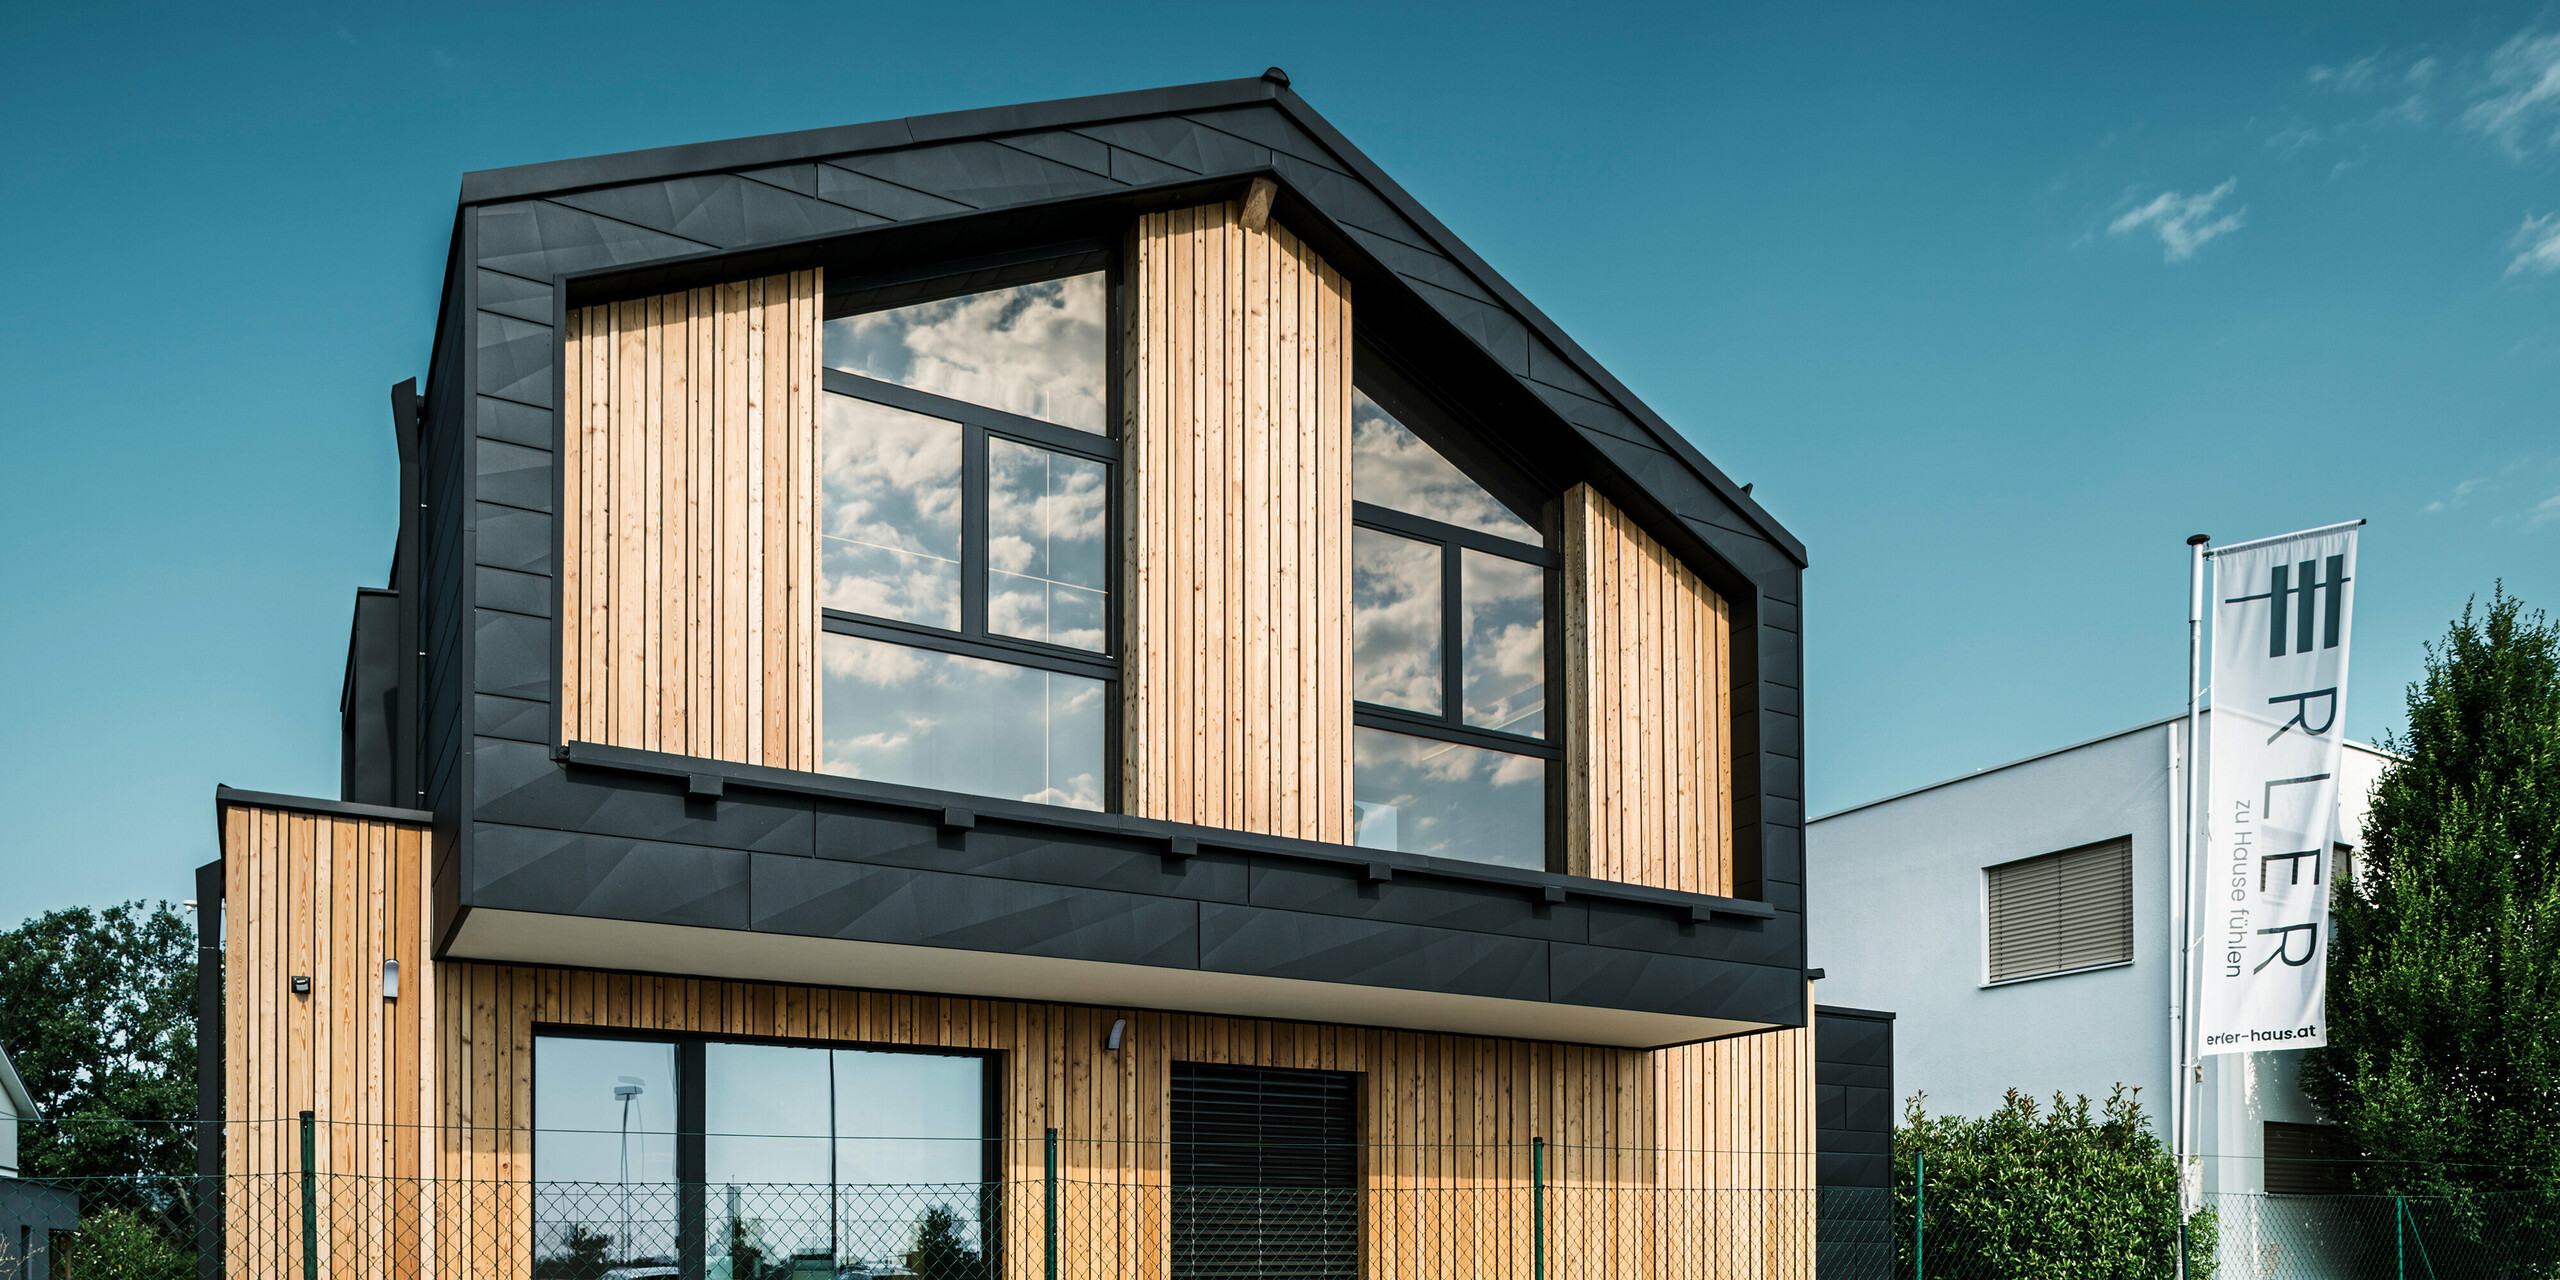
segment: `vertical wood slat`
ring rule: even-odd
[[[1124,575],[1123,808],[1133,814],[1330,841],[1346,838],[1350,731],[1348,612],[1333,596],[1348,590],[1350,284],[1277,223],[1245,228],[1238,202],[1142,215],[1129,240],[1123,430]]]
[[[818,768],[817,467],[822,273],[811,270],[574,310],[565,333],[570,389],[564,436],[562,718],[571,739],[795,769]]]
[[[1593,877],[1712,894],[1732,893],[1730,613],[1722,597],[1588,484],[1567,492],[1563,504],[1563,616],[1567,869]]]

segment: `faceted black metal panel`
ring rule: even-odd
[[[1536,1001],[1550,998],[1545,963],[1549,942],[1252,907],[1203,904],[1200,908],[1201,968],[1216,971]],[[1605,1007],[1627,1007],[1622,1000],[1612,998]]]
[[[553,328],[491,312],[480,312],[475,316],[478,347],[476,354],[477,391],[531,405],[549,407],[552,403]]]
[[[481,502],[500,503],[530,511],[549,512],[553,509],[554,480],[551,471],[552,457],[548,449],[536,449],[505,442],[483,440],[477,447],[478,497]]]
[[[554,288],[549,284],[482,268],[476,274],[476,303],[479,309],[545,325],[550,324],[554,317]]]
[[[1625,902],[1596,901],[1590,904],[1587,942],[1598,945],[1746,964],[1801,967],[1795,943],[1788,929],[1770,927],[1770,922],[1718,921],[1711,924],[1684,922],[1659,911],[1649,911]]]
[[[678,237],[545,200],[482,207],[475,212],[480,266],[532,279],[549,280],[612,267],[692,254],[715,248],[709,243]]]
[[[1118,185],[1105,176],[991,142],[970,141],[849,158],[831,163],[856,173],[978,209],[1054,200],[1108,190]]]
[[[1803,1015],[1802,971],[1610,948],[1556,944],[1551,951],[1551,979],[1555,999],[1567,1003],[1590,1003],[1604,995],[1609,1005],[1686,1016],[1723,1017],[1779,1024],[1791,1023]]]
[[[474,574],[478,605],[547,619],[552,613],[552,577],[486,566],[474,566]]]
[[[1075,167],[1097,175],[1112,176],[1111,146],[1088,136],[1067,131],[1050,131],[1041,133],[1015,135],[1003,139],[1003,145]]]
[[[1820,1186],[1882,1188],[1890,1186],[1890,1156],[1896,1104],[1893,1076],[1893,1019],[1889,1013],[1821,1007],[1815,1013],[1817,1116]]]
[[[883,220],[821,200],[729,174],[715,174],[554,197],[560,204],[725,249],[800,240],[877,224]]]
[[[702,846],[524,828],[480,821],[475,825],[468,895],[476,903],[522,911],[738,929],[749,925],[748,853]]]
[[[1547,905],[1510,886],[1474,885],[1401,874],[1391,883],[1367,883],[1359,867],[1331,867],[1262,858],[1251,868],[1251,902],[1254,906],[1541,939],[1584,941],[1589,933],[1588,907],[1581,902]]]
[[[547,513],[485,503],[476,504],[475,512],[478,536],[476,544],[477,564],[548,577],[552,570],[554,522]]]
[[[809,800],[747,790],[714,800],[689,799],[682,780],[602,774],[560,767],[545,747],[522,743],[491,741],[480,744],[476,753],[476,811],[485,821],[712,846],[741,851],[807,854],[811,847],[813,822]]]
[[[494,610],[476,610],[473,630],[476,661],[474,667],[475,691],[550,702],[552,679],[551,627],[547,620]]]
[[[1195,907],[1191,903],[1086,888],[1046,885],[816,858],[754,855],[753,926],[767,932],[1178,968],[1197,968],[1200,941]]]
[[[1197,174],[1231,173],[1264,168],[1272,163],[1268,149],[1179,117],[1160,117],[1083,126],[1075,131],[1138,155]]]
[[[476,434],[485,439],[501,440],[528,447],[549,450],[554,440],[553,417],[547,409],[484,396],[476,399]]]
[[[892,220],[904,220],[966,211],[970,206],[915,190],[847,168],[824,164],[816,166],[817,193],[823,199]]]
[[[1168,860],[1160,843],[1086,835],[1070,840],[984,822],[974,831],[943,830],[930,815],[821,801],[817,810],[816,855],[821,857],[940,870],[1066,886],[1084,885],[1124,892],[1241,902],[1245,896],[1245,861],[1239,857],[1206,856],[1184,860]]]
[[[551,706],[547,703],[477,693],[474,697],[474,732],[477,736],[546,745],[549,739]]]
[[[1267,103],[1250,106],[1185,113],[1185,118],[1273,151],[1330,168],[1341,169],[1341,163],[1310,135]]]

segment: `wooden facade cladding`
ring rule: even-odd
[[[562,443],[561,726],[566,739],[793,769],[818,768],[817,434],[821,272],[811,270],[575,309],[567,315]]]
[[[439,1167],[437,1135],[437,969],[426,955],[432,912],[427,873],[429,834],[418,825],[231,804],[222,809],[224,897],[225,931],[222,971],[224,1155],[238,1190],[225,1219],[226,1275],[251,1277],[301,1275],[301,1224],[282,1199],[280,1176],[302,1171],[300,1114],[315,1119],[315,1170],[373,1180],[367,1195],[385,1211],[332,1217],[319,1236],[320,1263],[327,1275],[419,1275],[414,1215],[404,1231],[395,1218],[417,1212]],[[399,964],[399,998],[382,996],[386,960]],[[296,976],[308,979],[308,993],[293,991]]]
[[[1569,490],[1562,502],[1567,870],[1602,879],[1718,895],[1734,893],[1733,829],[1732,626],[1727,602],[1616,506],[1585,483]]]
[[[1241,201],[1142,215],[1128,241],[1123,332],[1124,536],[1122,799],[1132,815],[1333,842],[1347,842],[1352,740],[1349,678],[1351,305],[1349,282],[1276,222],[1247,226]]]

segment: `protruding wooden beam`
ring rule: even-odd
[[[1265,229],[1277,190],[1276,182],[1268,177],[1258,177],[1252,180],[1246,199],[1241,219],[1242,226],[1248,231],[1259,232]]]

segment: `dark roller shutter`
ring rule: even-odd
[[[2266,1122],[2263,1129],[2265,1190],[2271,1194],[2344,1194],[2354,1192],[2355,1151],[2341,1128],[2325,1125]]]
[[[2129,837],[1989,868],[1989,977],[1994,982],[2128,961],[2133,957],[2132,884]]]
[[[1358,1158],[1354,1077],[1341,1073],[1175,1063],[1171,1083],[1172,1276],[1177,1280],[1236,1280],[1286,1277],[1313,1280],[1353,1280],[1358,1270]]]

